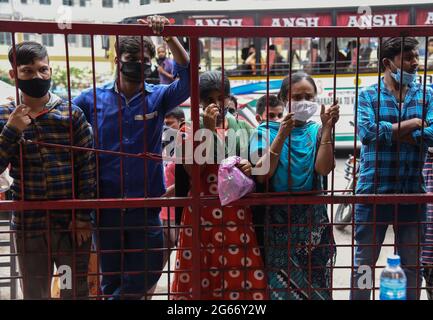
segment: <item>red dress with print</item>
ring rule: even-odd
[[[254,300],[267,299],[266,289],[267,285],[262,259],[255,235],[250,208],[234,206],[216,207],[205,207],[201,208],[200,229],[201,298],[208,300],[222,299],[227,300],[249,299]],[[172,285],[171,299],[192,299],[192,247],[193,243],[192,230],[193,214],[190,207],[184,207],[181,225],[186,227],[180,228],[178,248],[176,256],[174,279]],[[218,195],[217,185],[218,165],[207,165],[201,175],[201,185],[202,195]]]

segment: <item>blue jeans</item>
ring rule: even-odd
[[[401,258],[401,264],[407,278],[407,300],[414,300],[419,299],[420,290],[415,289],[421,287],[422,278],[420,256],[421,250],[415,245],[422,244],[424,237],[423,226],[412,222],[420,222],[425,221],[426,213],[425,205],[398,205],[396,214],[394,205],[376,205],[376,219],[374,219],[373,205],[356,204],[355,209],[355,235],[356,247],[354,259],[354,272],[351,278],[351,288],[356,290],[351,290],[350,300],[366,300],[370,299],[371,289],[358,288],[360,284],[366,282],[373,284],[371,277],[367,278],[367,273],[363,272],[357,273],[359,266],[369,266],[372,272],[376,264],[385,236],[389,224],[396,222],[395,226],[395,240],[397,251]],[[375,227],[375,233],[373,224],[361,224],[367,222],[372,222],[374,221],[378,222]],[[413,224],[406,224],[411,221]],[[373,272],[369,273],[372,277]]]
[[[163,267],[163,250],[154,250],[163,248],[163,235],[159,213],[160,208],[147,208],[147,218],[144,208],[124,210],[123,219],[124,230],[121,230],[121,211],[117,209],[102,209],[99,214],[98,231],[94,233],[94,241],[101,251],[100,258],[100,268],[102,273],[101,290],[104,295],[110,295],[112,299],[139,299],[145,295],[147,291],[155,285],[160,278]],[[137,249],[142,251],[126,252],[124,251]],[[112,230],[104,230],[104,228],[112,228]],[[119,251],[123,248],[123,254]]]

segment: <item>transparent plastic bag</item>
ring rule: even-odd
[[[252,179],[248,177],[238,168],[235,166],[241,161],[241,157],[233,156],[227,158],[222,161],[219,167],[218,174],[218,189],[221,205],[226,205],[232,202],[241,198],[247,194],[253,191],[255,187],[255,183]]]

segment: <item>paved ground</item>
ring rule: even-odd
[[[333,287],[336,289],[344,289],[334,291],[334,298],[337,299],[347,300],[349,296],[349,290],[350,268],[352,257],[352,251],[351,247],[342,247],[342,245],[350,245],[352,242],[352,231],[350,226],[343,231],[334,230],[334,234],[337,245],[337,257],[335,267],[333,274]],[[344,164],[345,158],[341,158],[337,160],[337,166],[335,172],[335,188],[342,189],[345,187],[346,181],[343,177]],[[169,278],[165,272],[158,283],[155,293],[164,294],[168,292]],[[378,265],[385,265],[387,256],[393,252],[392,247],[383,247],[379,260]],[[390,226],[385,240],[385,244],[392,244],[394,237],[391,226]],[[4,288],[0,288],[0,299],[9,299],[9,290]],[[0,278],[9,276],[8,270],[4,268],[0,268]],[[376,285],[377,286],[379,282],[380,273],[382,269],[378,268],[375,273]],[[9,253],[7,248],[0,247],[0,255]],[[174,253],[170,257],[171,263],[171,270],[173,270],[175,257]],[[6,234],[2,234],[1,231],[5,231],[5,229],[0,229],[0,241],[4,240],[7,236]],[[166,296],[162,295],[160,296],[155,296],[154,299],[166,299]],[[7,257],[0,257],[0,263],[6,261]],[[423,290],[422,299],[426,299],[426,295]],[[339,267],[347,267],[345,268],[337,268]],[[336,207],[334,207],[335,212]]]

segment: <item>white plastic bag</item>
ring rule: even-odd
[[[1,193],[5,192],[9,190],[13,182],[13,179],[10,177],[8,168],[6,168],[6,170],[2,173],[0,175],[0,191]]]

